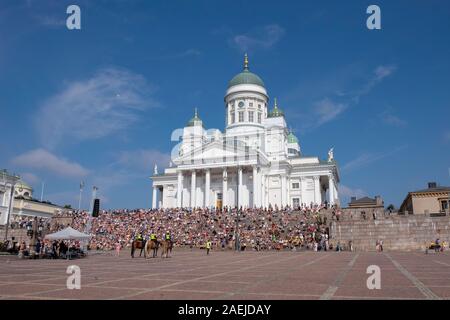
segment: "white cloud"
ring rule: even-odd
[[[321,95],[326,93],[323,88],[329,86],[327,97],[320,99],[314,98],[312,106],[302,118],[308,120],[303,122],[301,130],[316,128],[324,124],[337,119],[339,115],[343,113],[348,109],[358,104],[361,97],[368,94],[374,87],[384,79],[392,74],[396,70],[396,66],[388,66],[380,65],[375,68],[369,77],[364,77],[365,81],[358,89],[351,91],[340,88],[342,84],[335,81],[325,81],[325,85],[317,85]],[[396,116],[385,114],[385,121],[398,126],[406,124]],[[361,76],[361,72],[356,72],[350,67],[352,78]],[[333,74],[333,78],[342,78],[342,74]],[[352,82],[348,79],[343,81],[346,82]],[[294,95],[298,93],[298,89],[296,89]],[[294,117],[296,112],[294,109]]]
[[[407,125],[407,122],[404,120],[392,114],[391,110],[387,110],[383,112],[378,116],[380,117],[382,122],[389,125],[397,127],[403,127]]]
[[[74,81],[67,84],[63,90],[45,101],[37,114],[35,124],[42,142],[48,148],[53,148],[61,143],[76,142],[91,139],[101,138],[120,131],[137,122],[139,118],[138,113],[158,105],[149,95],[152,91],[143,77],[123,69],[107,68],[99,71],[93,77],[83,81]]]
[[[277,43],[285,34],[285,30],[280,26],[276,24],[272,24],[266,26],[262,28],[259,28],[245,34],[235,35],[232,39],[232,44],[243,52],[247,52],[251,51],[255,49],[262,48],[266,49],[271,47]]]
[[[22,173],[20,175],[23,181],[24,181],[29,184],[35,184],[39,182],[40,180],[40,178],[36,175],[32,173],[26,172]]]
[[[348,198],[355,197],[360,198],[368,195],[367,194],[364,190],[363,190],[359,188],[353,188],[340,184],[339,189],[339,196],[344,198]]]
[[[384,65],[380,65],[375,68],[372,75],[367,82],[360,90],[356,92],[352,98],[354,102],[358,103],[361,96],[366,95],[371,92],[374,87],[382,81],[382,80],[391,75],[396,71],[397,67],[393,65],[388,66]]]
[[[317,116],[317,120],[316,125],[319,126],[336,118],[340,114],[346,110],[348,106],[347,104],[333,102],[329,98],[325,98],[315,104],[314,109],[315,115]]]
[[[120,153],[118,162],[126,167],[132,168],[143,171],[150,175],[153,171],[154,164],[157,164],[160,172],[163,168],[168,167],[171,158],[169,154],[164,153],[157,150],[149,149],[150,150],[140,149],[141,150],[128,151],[124,151]]]
[[[403,150],[407,148],[407,147],[408,146],[405,145],[401,146],[385,152],[371,153],[364,153],[359,156],[353,160],[352,160],[347,163],[341,168],[341,172],[348,172],[355,169],[359,168],[392,155]]]
[[[18,156],[13,159],[12,163],[18,166],[36,169],[40,169],[48,171],[64,177],[82,177],[87,175],[90,172],[79,164],[68,160],[67,159],[58,157],[51,153],[43,149],[35,149]]]
[[[37,20],[38,24],[43,26],[50,27],[61,27],[66,25],[66,20],[63,18],[45,15],[36,15],[35,18]]]

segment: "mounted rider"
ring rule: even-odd
[[[142,233],[140,232],[138,232],[135,238],[136,241],[143,241]]]
[[[153,230],[150,235],[150,241],[152,241],[156,243],[157,241],[157,236],[155,232],[154,234]]]
[[[171,243],[172,239],[171,236],[170,231],[167,231],[165,235],[165,239],[166,241],[170,241]]]

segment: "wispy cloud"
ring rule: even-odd
[[[242,34],[234,35],[231,40],[231,44],[242,52],[251,52],[256,49],[260,49],[261,48],[266,49],[270,48],[276,44],[284,35],[285,31],[282,27],[277,24],[271,24],[261,28],[257,28],[249,32]]]
[[[362,153],[361,155],[342,166],[341,172],[348,172],[360,168],[377,161],[392,155],[401,151],[407,148],[407,145],[403,145],[388,151],[382,152],[378,152],[374,153],[372,152],[366,153]]]
[[[407,124],[408,123],[404,120],[393,114],[391,109],[388,109],[379,114],[379,117],[383,123],[389,125],[397,127],[405,127]]]
[[[345,198],[350,199],[351,197],[355,197],[359,198],[362,197],[367,196],[367,193],[363,190],[359,188],[352,188],[342,184],[340,184],[339,189],[339,195],[341,198]]]
[[[30,184],[35,184],[39,182],[40,180],[40,179],[36,174],[28,172],[25,172],[20,174],[21,178],[26,182]]]
[[[62,177],[82,177],[87,175],[89,171],[79,164],[77,163],[55,155],[46,150],[42,149],[35,149],[20,155],[12,159],[13,164],[21,167],[37,169],[41,169],[58,175]]]
[[[35,124],[42,142],[46,147],[51,149],[63,142],[73,142],[101,138],[120,131],[137,122],[139,118],[138,113],[143,111],[150,107],[158,106],[157,102],[151,97],[153,90],[144,77],[124,69],[112,68],[107,68],[99,71],[92,77],[86,80],[70,82],[60,92],[49,98],[44,102],[36,116]]]
[[[36,15],[34,17],[38,24],[43,26],[50,27],[61,27],[66,25],[66,21],[64,18],[46,15]]]
[[[119,154],[119,158],[118,163],[125,167],[140,170],[148,174],[152,174],[154,165],[157,164],[158,168],[162,169],[168,166],[170,161],[170,155],[153,149],[146,150],[141,148],[140,150],[124,151]]]
[[[334,119],[340,114],[346,110],[349,104],[337,103],[327,98],[324,99],[317,102],[314,107],[314,111],[317,117],[317,121],[316,125],[319,126]]]
[[[373,88],[387,77],[391,75],[396,71],[397,67],[393,65],[379,65],[381,66],[377,66],[372,75],[369,79],[362,87],[362,88],[356,91],[351,98],[356,103],[358,103],[360,98],[365,95],[366,95],[371,92]]]
[[[354,78],[361,77],[361,71],[356,72],[354,67],[349,68],[351,76],[333,75],[334,78],[345,79],[343,84],[330,81],[322,81],[323,83],[317,86],[322,96],[316,95],[311,99],[312,103],[310,108],[305,111],[300,115],[297,110],[293,112],[294,117],[302,118],[300,131],[305,131],[313,129],[337,119],[339,115],[350,109],[358,104],[361,97],[368,94],[384,79],[389,76],[396,70],[396,66],[388,66],[380,65],[373,70],[369,77],[365,76],[356,89],[348,90],[342,87],[354,82]],[[385,114],[384,119],[392,124],[400,125],[403,121],[391,114]],[[290,100],[297,100],[293,98],[299,92],[297,87],[290,96]],[[329,92],[326,92],[323,88],[329,85]],[[305,95],[304,88],[301,94]],[[315,87],[312,91],[316,90]]]

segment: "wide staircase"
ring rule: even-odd
[[[384,250],[424,250],[427,245],[439,238],[441,242],[445,241],[448,245],[450,242],[450,216],[414,215],[398,215],[377,217],[377,219],[351,219],[345,215],[338,221],[332,221],[330,228],[330,238],[335,242],[339,241],[342,244],[347,245],[351,240],[355,251],[372,251],[376,250],[376,244],[377,240],[382,240]]]

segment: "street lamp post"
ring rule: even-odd
[[[235,230],[235,249],[238,253],[240,249],[240,245],[239,228],[239,224],[238,226],[240,215],[240,210],[241,209],[237,208],[236,217],[235,223],[236,221]]]
[[[92,198],[88,219],[85,229],[85,233],[88,234],[90,234],[91,230],[92,217],[93,215],[94,203],[96,197],[96,193],[98,189],[95,185],[94,187],[93,185]],[[86,249],[87,249],[88,241],[86,241],[85,245]],[[85,251],[87,252],[87,250]]]
[[[9,225],[10,221],[10,216],[11,216],[14,204],[14,191],[15,185],[20,178],[19,176],[15,176],[15,175],[12,176],[8,175],[7,176],[5,172],[3,172],[3,179],[6,187],[9,183],[10,187],[10,194],[8,207],[6,221],[5,232],[5,236],[4,240],[6,241],[8,238]]]

